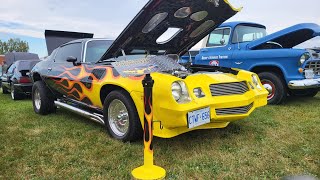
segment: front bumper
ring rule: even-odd
[[[19,93],[30,94],[32,92],[32,88],[33,84],[31,83],[27,83],[25,84],[14,84],[15,91]]]
[[[160,107],[159,109],[155,109],[155,120],[161,121],[163,126],[162,127],[155,124],[154,129],[154,135],[160,137],[166,138],[170,138],[187,132],[199,129],[203,129],[222,128],[226,127],[230,122],[239,120],[243,119],[247,117],[257,108],[263,106],[267,104],[267,95],[268,93],[265,89],[265,91],[258,93],[251,91],[243,95],[226,96],[216,97],[208,101],[204,100],[201,103],[200,101],[188,104],[186,104],[182,107],[177,107],[173,106],[169,107]],[[204,108],[206,107],[210,107],[211,117],[211,122],[191,129],[188,128],[187,121],[187,114],[192,111]],[[241,107],[249,107],[245,113],[223,114],[217,112],[220,110],[231,109]]]
[[[316,79],[309,79],[297,80],[293,80],[289,82],[288,87],[291,89],[307,89],[316,88],[320,88],[320,78]]]

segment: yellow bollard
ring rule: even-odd
[[[146,180],[157,179],[162,179],[166,176],[166,171],[162,168],[153,164],[154,163],[153,156],[153,118],[152,93],[152,89],[154,82],[150,74],[147,74],[142,82],[143,83],[144,91],[144,106],[145,110],[144,119],[144,165],[141,166],[137,168],[132,171],[132,176],[136,179]]]

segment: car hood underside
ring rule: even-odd
[[[264,37],[251,42],[248,44],[248,48],[251,49],[258,49],[266,43],[272,41],[270,42],[275,42],[280,44],[284,48],[291,48],[304,42],[312,38],[320,35],[320,26],[316,24],[310,23],[304,23],[302,24],[298,24],[293,26],[274,33]]]

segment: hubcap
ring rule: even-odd
[[[123,103],[123,102],[117,99],[114,99],[110,104],[108,108],[108,120],[111,130],[118,136],[123,136],[127,133],[129,126],[129,118],[128,111],[126,107]]]
[[[269,93],[267,97],[267,101],[268,100],[272,99],[275,95],[275,86],[271,81],[267,80],[261,80],[261,84],[262,83],[264,87]]]
[[[40,93],[38,89],[36,89],[34,93],[34,101],[35,107],[39,110],[41,106],[41,100]]]

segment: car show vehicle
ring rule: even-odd
[[[11,93],[11,97],[13,100],[17,100],[21,99],[26,95],[30,95],[32,89],[32,85],[33,85],[30,77],[29,76],[31,70],[36,63],[40,62],[40,60],[19,60],[10,65],[7,70],[3,75],[1,78],[2,82],[2,86],[1,84],[3,94],[7,94]]]
[[[320,35],[320,27],[316,24],[309,23],[299,24],[274,33],[269,35],[266,32],[266,27],[260,24],[247,22],[229,22],[221,25],[207,36],[203,40],[202,47],[197,55],[192,57],[186,56],[181,58],[188,63],[190,58],[192,64],[229,67],[242,69],[251,71],[258,74],[264,87],[269,91],[268,100],[268,104],[278,104],[284,101],[289,93],[292,96],[308,96],[313,97],[318,93],[320,86],[320,64],[319,51],[316,49],[299,49],[294,47],[308,40]]]
[[[150,0],[119,36],[115,41],[104,39],[82,39],[71,41],[60,46],[47,58],[35,66],[32,71],[32,78],[34,82],[32,93],[34,111],[39,114],[44,115],[57,111],[55,107],[65,108],[105,125],[107,131],[112,137],[124,141],[129,141],[140,139],[143,132],[142,124],[144,117],[143,87],[141,83],[145,75],[130,77],[122,77],[113,66],[113,62],[125,62],[129,60],[140,60],[156,57],[160,59],[170,59],[177,64],[173,59],[179,59],[179,55],[186,53],[190,48],[223,22],[238,12],[226,1],[194,1],[188,0],[176,1],[172,0],[162,1]],[[257,75],[248,71],[217,67],[213,70],[211,66],[192,66],[187,68],[176,69],[172,71],[151,73],[154,80],[153,93],[153,116],[155,121],[160,123],[153,126],[155,136],[166,138],[173,137],[183,133],[198,129],[224,128],[231,122],[248,117],[256,108],[266,105],[268,92],[264,89]],[[157,65],[146,65],[136,69],[128,69],[127,73],[143,72],[158,69]],[[167,36],[168,30],[174,30],[171,36]],[[165,34],[166,38],[159,38]]]

